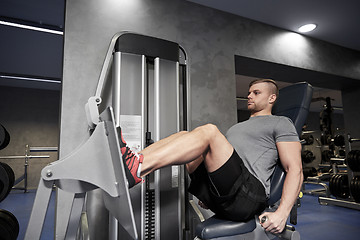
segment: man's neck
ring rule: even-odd
[[[253,112],[252,111],[250,117],[261,116],[272,115],[271,113],[271,109],[270,111],[261,110],[263,111]]]

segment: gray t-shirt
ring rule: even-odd
[[[231,127],[226,134],[226,137],[241,158],[251,174],[253,174],[264,185],[267,196],[269,196],[270,190],[270,179],[277,161],[279,157],[276,145],[277,142],[290,142],[299,141],[298,135],[292,122],[288,117],[269,115],[259,116],[251,117],[247,120],[239,123]]]

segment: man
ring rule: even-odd
[[[284,228],[292,207],[299,193],[302,182],[301,146],[295,128],[289,118],[271,115],[271,110],[278,94],[278,88],[274,80],[266,79],[259,79],[249,83],[248,108],[251,114],[249,120],[237,124],[230,128],[225,137],[214,125],[208,124],[197,128],[189,132],[183,131],[170,136],[155,143],[144,149],[138,154],[131,152],[121,136],[121,150],[130,187],[140,182],[141,178],[157,169],[170,165],[185,164],[192,180],[189,188],[190,192],[199,198],[201,202],[221,217],[237,221],[245,221],[264,211],[270,188],[270,177],[279,158],[287,174],[285,180],[280,205],[274,213],[266,212],[262,214],[258,218],[266,217],[267,221],[261,223],[264,229],[273,233],[280,233]]]

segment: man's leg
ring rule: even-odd
[[[180,131],[182,132],[178,132],[171,135],[158,141],[153,143],[141,151],[142,154],[146,154],[151,151],[154,151],[168,143],[183,135],[184,134],[189,133],[186,131]]]
[[[213,172],[222,166],[229,158],[232,155],[233,149],[232,145],[228,142],[224,135],[219,131],[217,127],[211,124],[207,124],[199,127],[190,132],[183,132],[180,136],[176,137],[172,140],[160,145],[153,151],[145,149],[140,152],[145,157],[141,167],[141,176],[144,176],[157,169],[167,166],[185,164],[194,160],[198,160],[201,155],[203,155],[206,168],[207,168],[208,172]]]
[[[200,156],[196,159],[186,164],[186,168],[188,173],[190,174],[194,172],[204,160],[204,156],[202,155]]]
[[[130,160],[125,161],[128,168],[136,180],[136,183],[139,182],[139,176],[135,176],[140,162],[141,164],[141,177],[145,176],[157,169],[167,166],[185,164],[195,160],[200,164],[202,160],[198,157],[204,156],[203,160],[205,163],[208,172],[213,172],[222,166],[229,158],[232,154],[233,148],[227,140],[215,126],[211,124],[208,124],[197,128],[190,132],[181,132],[159,141],[141,151],[138,157],[128,150],[123,156],[129,156]]]

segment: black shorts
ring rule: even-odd
[[[242,160],[234,150],[233,154],[225,164],[217,170],[215,171],[217,179],[220,175],[224,179],[234,179],[233,183],[229,189],[227,194],[219,194],[219,189],[222,186],[216,186],[211,179],[203,163],[190,175],[191,181],[189,188],[189,192],[193,194],[215,213],[217,217],[235,221],[246,221],[261,213],[266,208],[266,197],[265,190],[260,181],[251,174],[245,166]],[[235,171],[232,169],[236,168]],[[235,174],[238,176],[233,176]]]

